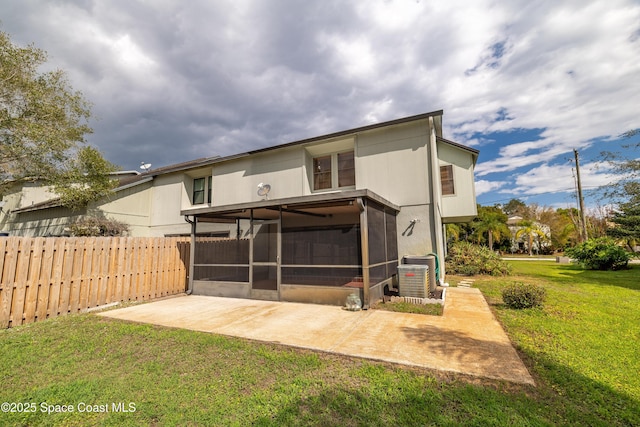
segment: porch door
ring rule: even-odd
[[[251,251],[251,298],[273,300],[279,300],[281,239],[280,238],[280,220],[253,220],[251,226],[252,230]]]

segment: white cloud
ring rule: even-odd
[[[482,195],[480,194],[490,193],[501,188],[506,184],[505,182],[495,181],[480,180],[476,180],[475,183],[476,195]]]
[[[479,0],[375,0],[368,2],[217,1],[99,2],[9,0],[3,3],[3,28],[17,41],[36,44],[49,52],[54,64],[68,71],[74,87],[86,93],[100,119],[91,138],[114,162],[131,168],[144,159],[158,165],[219,153],[225,154],[444,108],[445,137],[482,148],[481,161],[477,166],[478,194],[508,190],[510,184],[502,174],[519,172],[536,185],[519,180],[516,187],[525,191],[554,187],[544,179],[544,171],[558,175],[551,165],[573,149],[584,149],[601,137],[607,138],[640,126],[637,110],[640,99],[640,5],[634,0],[540,2]],[[509,144],[492,154],[495,143],[487,143],[482,134],[516,129],[544,129],[540,139]]]
[[[523,193],[538,194],[542,194],[562,192],[572,192],[576,190],[577,178],[575,167],[572,163],[567,162],[566,164],[556,165],[543,164],[515,177],[515,185],[510,191],[515,194]],[[583,190],[594,189],[605,185],[613,181],[616,177],[610,173],[610,169],[607,164],[602,163],[592,162],[580,166],[580,179]]]

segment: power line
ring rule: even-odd
[[[538,196],[547,194],[551,194],[567,192],[574,192],[576,188],[566,188],[562,189],[550,191],[546,191],[538,193],[529,193],[519,196],[513,195],[509,197],[493,200],[485,203],[497,203],[503,201],[507,201],[521,197],[525,198],[527,197]],[[596,185],[590,186],[583,186],[583,189],[590,189],[599,188],[602,186]]]

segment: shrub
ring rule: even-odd
[[[125,236],[129,230],[129,226],[122,222],[102,217],[92,216],[88,216],[77,220],[69,227],[71,234],[78,237],[91,236],[107,236],[111,237],[116,236]]]
[[[509,308],[520,309],[538,307],[542,305],[546,296],[546,292],[545,288],[535,285],[518,282],[509,285],[502,290],[502,297],[504,302]]]
[[[576,260],[587,269],[598,270],[616,270],[626,268],[632,255],[626,251],[621,247],[611,238],[604,237],[589,240],[565,251],[566,255]]]
[[[449,273],[463,275],[487,274],[495,276],[506,275],[510,274],[511,267],[496,254],[488,248],[484,246],[475,245],[468,242],[457,242],[449,249],[446,261],[446,268]]]

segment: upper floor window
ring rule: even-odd
[[[209,177],[195,178],[193,181],[193,187],[192,204],[205,204],[205,194],[206,196],[206,203],[211,203],[212,197],[212,178],[210,175]]]
[[[330,154],[313,158],[313,190],[321,190],[334,188],[351,187],[355,185],[355,172],[354,151]]]
[[[440,176],[442,195],[454,195],[455,193],[454,181],[453,170],[453,165],[447,165],[445,166],[440,166]]]

